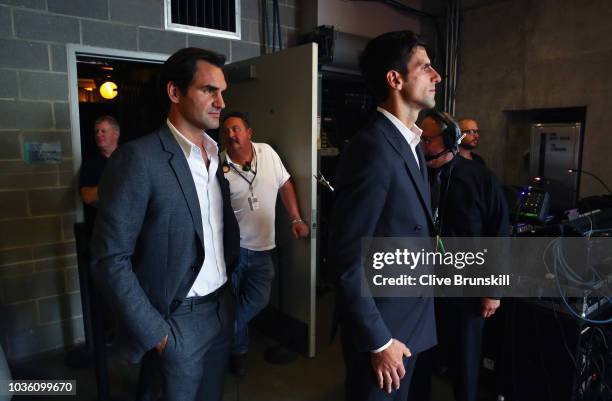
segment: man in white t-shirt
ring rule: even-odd
[[[248,349],[248,322],[258,314],[268,303],[274,272],[271,255],[271,251],[275,248],[275,207],[278,192],[291,220],[291,232],[296,239],[308,237],[309,233],[308,225],[302,220],[293,183],[279,156],[268,144],[251,142],[252,130],[246,117],[242,113],[235,112],[225,115],[222,129],[223,139],[225,149],[222,155],[224,174],[230,185],[231,201],[240,229],[240,256],[239,263],[232,275],[232,284],[238,299],[235,336],[230,365],[233,374],[239,377],[246,375],[245,356]]]

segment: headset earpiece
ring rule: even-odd
[[[444,142],[445,148],[449,150],[454,154],[457,154],[459,149],[459,145],[464,137],[458,125],[452,117],[448,113],[432,110],[428,115],[436,120],[442,124],[442,135]]]

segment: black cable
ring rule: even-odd
[[[268,54],[269,38],[269,24],[267,8],[267,0],[261,0],[262,19],[263,31],[263,40],[264,54]]]
[[[276,52],[276,41],[277,37],[276,32],[277,27],[276,22],[276,12],[277,10],[275,6],[275,2],[273,0],[272,7],[272,53]]]
[[[608,346],[607,345],[607,341],[603,332],[599,327],[596,327],[597,331],[602,335],[603,343],[605,347],[604,353],[600,353],[599,355],[602,361],[602,365],[603,367],[600,378],[599,393],[600,396],[603,395],[604,386],[609,388],[606,383],[607,379],[607,358],[609,354]]]
[[[553,397],[550,382],[551,377],[546,365],[544,359],[543,351],[541,346],[538,346],[538,353],[542,369],[544,371],[546,380],[546,386],[550,401],[553,401]],[[535,325],[536,337],[537,344],[542,345],[540,328],[538,320],[536,315],[536,311],[532,309],[532,315],[533,321]]]
[[[512,230],[511,237],[517,237],[518,235],[517,229],[518,227],[520,214],[521,208],[522,210],[524,199],[520,196],[518,196],[515,209],[513,222],[511,223],[512,225]]]
[[[433,58],[434,62],[437,62],[438,55],[442,53],[442,42],[441,37],[442,39],[441,27],[440,29],[438,18],[434,18],[433,21],[434,26],[435,30],[435,40],[434,53]]]
[[[519,395],[517,388],[517,379],[518,375],[516,375],[516,358],[517,352],[511,352],[511,373],[512,383],[513,399],[519,399],[518,395]],[[516,322],[517,306],[516,301],[513,306],[512,315],[511,314],[512,329],[511,336],[512,340],[511,345],[511,349],[512,351],[516,350]]]
[[[453,63],[450,65],[458,65],[459,59],[460,42],[459,38],[461,37],[461,29],[462,25],[460,19],[461,19],[460,10],[458,10],[459,16],[457,23],[457,37],[455,38],[455,42],[454,46],[455,48],[453,53],[454,55]],[[451,93],[448,99],[455,99],[456,94],[456,90],[458,78],[458,73],[457,75],[458,68],[454,68],[453,87],[449,89],[451,89]],[[453,106],[452,114],[455,114],[455,110]],[[449,112],[451,111],[449,107]],[[459,7],[459,5],[456,6]]]
[[[569,169],[568,172],[571,173],[575,173],[584,174],[592,177],[596,180],[605,188],[608,193],[608,194],[612,194],[612,191],[606,184],[602,179],[595,174],[585,170],[579,169]]]
[[[576,361],[569,348],[561,322],[557,314],[556,305],[554,301],[550,301],[552,306],[553,314],[557,323],[560,332],[564,347],[574,366],[574,370],[578,368]]]
[[[446,180],[446,184],[442,190],[439,199],[437,207],[438,209],[438,220],[435,228],[436,230],[436,235],[442,238],[443,219],[446,209],[446,202],[451,184],[452,174],[455,167],[456,161],[456,156],[449,162],[450,164],[448,174],[448,176]],[[439,178],[442,180],[442,177]]]
[[[432,14],[419,10],[404,4],[396,0],[378,0],[378,2],[385,4],[389,6],[397,9],[408,14],[411,14],[417,17],[422,18],[435,18],[436,16]]]

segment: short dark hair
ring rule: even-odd
[[[107,122],[117,133],[120,133],[120,126],[117,120],[113,117],[109,115],[105,115],[98,117],[94,122],[94,128],[99,124],[103,122]]]
[[[418,47],[426,47],[426,43],[417,35],[413,32],[408,30],[389,32],[381,35],[371,40],[366,46],[359,59],[359,63],[362,75],[367,86],[373,94],[379,103],[385,101],[388,97],[389,93],[386,78],[387,71],[395,70],[405,75],[407,71],[407,65],[414,51]]]
[[[458,124],[460,124],[465,121],[474,121],[476,124],[477,122],[474,118],[468,117],[461,117],[456,120]]]
[[[173,82],[178,87],[182,94],[185,94],[192,80],[197,67],[197,61],[202,60],[220,68],[225,64],[225,56],[221,54],[208,50],[194,47],[179,49],[165,61],[161,70],[161,89],[164,94],[163,98],[168,98],[165,93],[168,82]]]
[[[250,123],[246,115],[243,113],[237,111],[233,111],[231,112],[225,113],[223,117],[222,124],[223,124],[230,118],[238,118],[242,120],[246,128],[250,128]]]

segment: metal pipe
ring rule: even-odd
[[[461,21],[460,22],[461,14],[461,0],[457,0],[456,25],[456,33],[455,56],[455,64],[454,77],[453,100],[453,116],[455,113],[455,109],[456,91],[458,80],[458,70],[460,43]]]
[[[447,12],[446,16],[447,22],[447,30],[448,40],[447,45],[448,49],[447,51],[448,57],[446,61],[447,69],[447,87],[446,102],[444,106],[444,111],[447,112],[449,111],[451,95],[452,67],[451,69],[452,57],[452,1],[449,0],[447,7]]]
[[[445,44],[445,57],[444,64],[445,62],[444,79],[444,95],[443,110],[447,111],[448,109],[449,91],[450,89],[449,85],[450,73],[449,61],[450,57],[450,4],[448,4],[446,8],[446,21]]]

